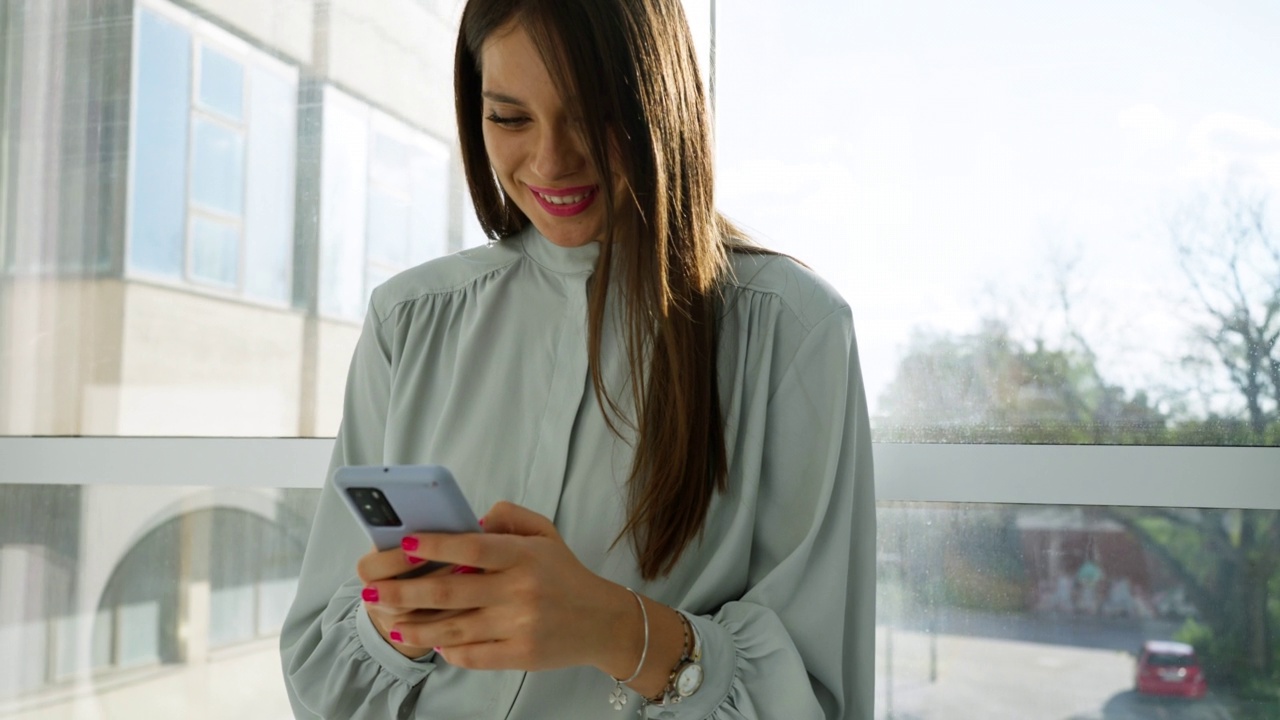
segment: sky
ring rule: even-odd
[[[1000,0],[954,3],[941,0],[721,0],[716,7],[716,113],[718,190],[720,207],[768,246],[793,254],[827,278],[851,303],[872,414],[914,331],[970,333],[984,316],[999,315],[1025,331],[1058,332],[1061,322],[1051,311],[1053,258],[1074,260],[1075,322],[1087,331],[1108,377],[1131,388],[1163,386],[1186,345],[1186,286],[1175,261],[1167,229],[1173,211],[1203,193],[1217,193],[1229,182],[1278,193],[1280,176],[1280,4],[1265,0],[1080,0],[1046,3]]]

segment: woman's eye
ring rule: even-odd
[[[523,116],[508,116],[500,115],[496,112],[491,111],[486,117],[487,120],[503,127],[518,127],[529,121],[528,118]]]

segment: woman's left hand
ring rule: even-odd
[[[408,620],[394,626],[408,646],[433,647],[451,664],[470,669],[515,669],[533,671],[587,664],[619,677],[629,674],[641,652],[642,636],[640,611],[628,590],[598,576],[581,564],[547,518],[522,507],[506,502],[496,504],[484,518],[485,533],[458,534],[419,533],[412,557],[478,568],[484,573],[439,575],[410,582],[391,580],[377,583],[382,600],[397,606],[464,611],[441,619]]]

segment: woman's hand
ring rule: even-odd
[[[640,610],[633,596],[625,588],[595,575],[580,563],[547,518],[510,503],[497,503],[484,519],[485,533],[409,535],[406,548],[399,563],[371,554],[369,587],[377,591],[378,602],[369,605],[371,619],[377,611],[379,628],[406,655],[415,657],[434,647],[450,664],[473,669],[517,669],[531,671],[578,665],[594,666],[617,677],[630,676],[642,652],[643,632]],[[387,579],[409,568],[414,560],[428,560],[481,569],[482,573],[450,573],[445,571],[410,580]]]
[[[384,551],[373,551],[361,557],[357,564],[357,574],[365,585],[362,595],[369,618],[382,637],[400,652],[411,659],[420,657],[429,653],[432,647],[420,647],[405,643],[401,637],[393,634],[394,628],[400,622],[440,619],[459,614],[457,610],[447,611],[398,605],[382,594],[386,588],[402,583],[413,583],[423,578],[460,572],[459,567],[443,567],[419,578],[407,580],[395,580],[397,576],[421,566],[421,561],[410,560],[403,548]]]
[[[494,506],[482,521],[486,532],[458,534],[421,533],[407,536],[402,550],[372,553],[361,560],[360,577],[366,581],[368,614],[382,635],[406,657],[417,658],[434,648],[448,663],[470,669],[513,669],[533,671],[580,665],[592,666],[616,678],[628,678],[635,672],[644,648],[644,618],[634,596],[625,588],[596,575],[580,563],[547,518],[505,501]],[[647,697],[661,692],[684,644],[684,633],[677,612],[659,603],[644,599],[649,627],[647,660],[631,687]],[[453,566],[419,578],[398,580],[394,577],[426,561],[443,562]]]
[[[630,645],[620,634],[635,642],[632,664],[640,653],[639,610],[627,590],[590,572],[576,558],[547,518],[512,503],[497,503],[484,518],[484,535],[418,534],[419,548],[407,555],[481,569],[483,573],[424,578],[418,582],[398,584],[391,591],[394,602],[414,607],[460,611],[449,617],[406,617],[395,626],[406,644],[438,648],[448,663],[474,669],[544,670],[575,665],[608,665],[617,644]]]

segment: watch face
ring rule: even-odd
[[[689,664],[682,668],[677,676],[675,685],[677,693],[682,697],[688,697],[698,690],[703,680],[703,671],[700,665],[696,664]]]

